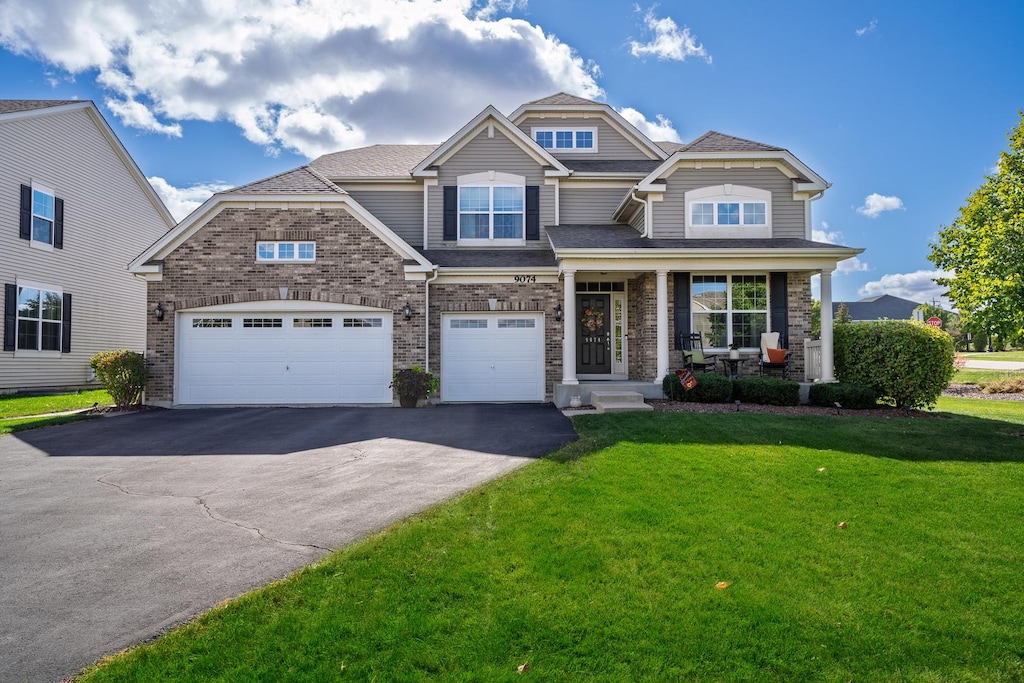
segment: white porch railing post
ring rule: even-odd
[[[563,366],[562,383],[570,385],[580,384],[576,374],[576,343],[577,317],[575,307],[575,270],[566,270],[563,274],[564,285],[563,298],[563,343],[562,362]]]
[[[810,382],[821,379],[822,373],[821,340],[804,339],[804,346],[805,370],[805,381]]]

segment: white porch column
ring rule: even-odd
[[[562,361],[563,367],[562,384],[573,385],[580,383],[576,375],[576,332],[577,328],[576,323],[577,318],[575,307],[575,270],[565,270],[563,274],[564,293],[563,298],[563,346]]]
[[[656,308],[657,372],[654,382],[659,385],[668,372],[669,364],[669,346],[667,272],[659,269],[656,273]]]
[[[833,320],[831,279],[832,272],[823,270],[821,274],[821,365],[821,382],[835,382],[834,363]]]

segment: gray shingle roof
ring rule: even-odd
[[[882,295],[874,297],[867,298],[854,302],[833,302],[833,313],[837,312],[840,305],[845,303],[852,319],[860,321],[888,319],[895,320],[907,320],[912,318],[913,312],[920,304],[913,301],[890,295]]]
[[[391,177],[406,176],[439,145],[417,145],[381,144],[367,147],[341,151],[324,155],[312,161],[309,166],[328,177]]]
[[[84,102],[86,100],[0,100],[0,114],[4,114],[48,108],[53,107]]]
[[[315,194],[346,195],[346,192],[306,165],[270,177],[227,190],[224,194]]]
[[[593,105],[601,103],[576,96],[564,92],[561,92],[527,103],[523,106],[534,105],[564,105],[568,106],[583,105]]]
[[[638,173],[647,174],[657,168],[663,161],[659,160],[608,160],[573,159],[562,161],[565,165],[574,171],[584,173]]]
[[[668,154],[671,154],[685,147],[683,143],[668,141],[655,141],[655,144]]]
[[[528,250],[491,250],[435,249],[433,250],[421,250],[422,255],[436,265],[443,267],[476,267],[483,268],[506,267],[555,267],[556,263],[553,251],[536,249]]]
[[[633,227],[614,224],[603,225],[572,225],[548,226],[547,231],[551,244],[556,250],[563,249],[765,249],[823,249],[846,248],[836,245],[795,238],[734,239],[645,239]]]
[[[742,152],[755,151],[786,151],[781,148],[754,141],[727,135],[714,131],[709,131],[691,142],[682,146],[676,151],[695,152],[715,152],[738,151]]]

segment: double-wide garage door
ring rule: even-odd
[[[442,351],[441,390],[443,400],[454,402],[487,402],[542,401],[544,397],[544,342],[543,315],[539,313],[452,313],[442,315]]]
[[[293,311],[225,312],[181,312],[178,317],[178,383],[177,402],[181,404],[323,404],[391,403],[392,343],[392,314],[388,312]]]

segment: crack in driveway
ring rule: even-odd
[[[314,544],[290,542],[275,538],[264,533],[260,528],[248,525],[217,515],[204,498],[197,496],[166,494],[146,493],[131,491],[118,483],[106,480],[101,476],[95,480],[102,484],[116,489],[125,495],[132,496],[154,498],[169,498],[190,500],[202,508],[203,512],[213,521],[254,533],[262,540],[273,544],[331,552],[331,549]]]

